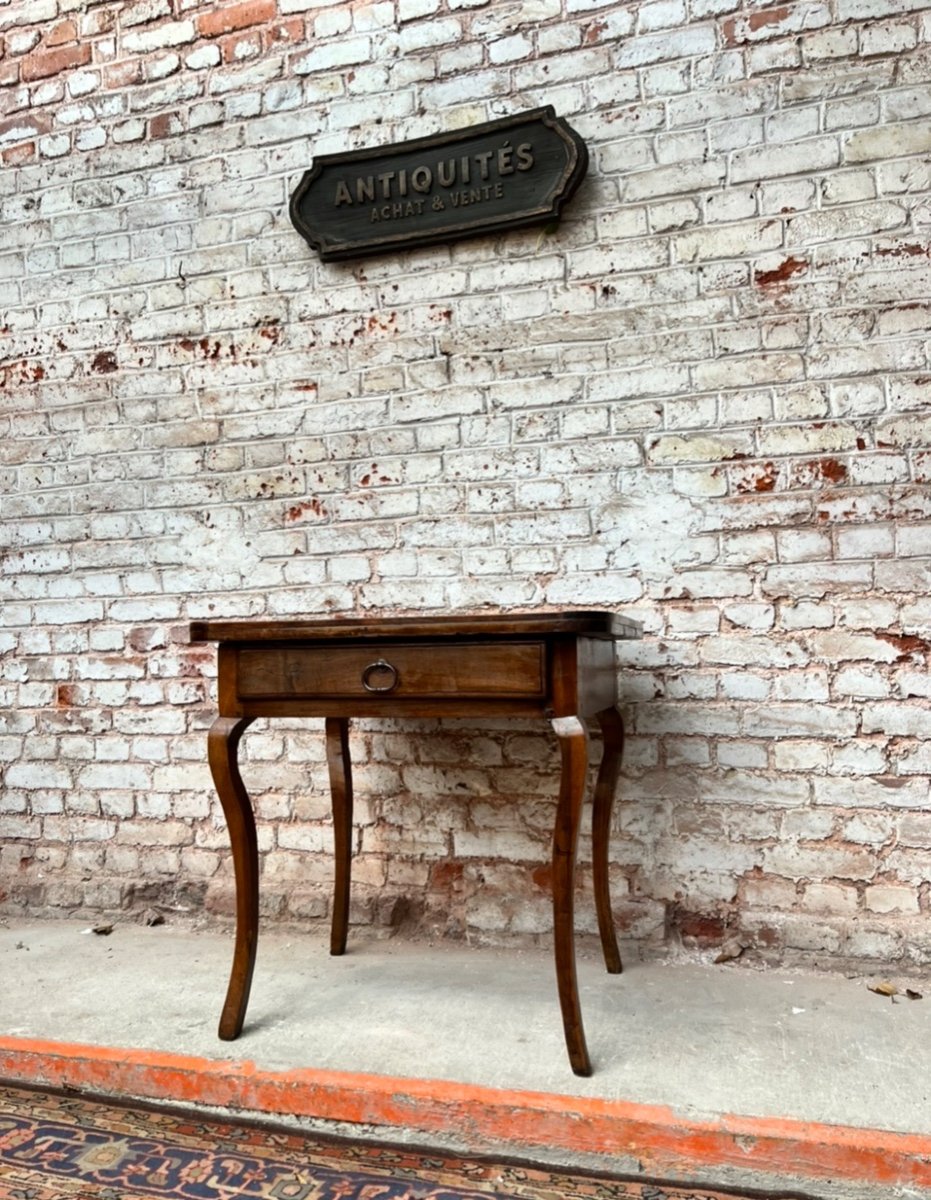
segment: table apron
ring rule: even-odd
[[[228,717],[469,717],[524,716],[531,717],[592,716],[617,702],[617,678],[613,644],[606,639],[573,637],[542,640],[335,646],[288,644],[258,646],[224,643],[219,646],[219,714]]]

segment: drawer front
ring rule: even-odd
[[[242,700],[317,698],[365,698],[542,697],[547,693],[544,642],[496,643],[291,647],[280,645],[239,649],[236,692]]]

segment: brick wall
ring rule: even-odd
[[[134,911],[149,904],[226,914],[232,896],[225,833],[204,760],[215,678],[212,648],[186,646],[177,633],[187,618],[586,605],[619,609],[646,622],[645,641],[622,651],[630,744],[613,848],[617,917],[626,936],[714,943],[736,931],[761,954],[928,962],[931,570],[931,167],[931,14],[915,0],[800,0],[769,8],[730,0],[587,0],[201,3],[197,0],[8,0],[0,4],[0,195],[2,571],[2,904],[6,913]],[[355,921],[491,938],[545,933],[555,746],[540,727],[370,723],[354,731],[358,802]],[[314,155],[421,135],[552,103],[591,148],[591,171],[560,226],[343,264],[321,264],[289,225],[286,199]],[[249,731],[244,772],[258,802],[266,913],[280,918],[324,919],[331,871],[326,772],[319,727],[282,721]],[[594,927],[586,891],[579,927]]]

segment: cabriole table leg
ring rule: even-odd
[[[594,791],[592,821],[593,883],[601,943],[607,971],[614,974],[623,972],[612,913],[608,877],[608,851],[612,808],[617,788],[624,740],[624,725],[618,709],[612,706],[596,713],[603,737],[603,754]]]
[[[559,739],[562,762],[560,790],[553,840],[553,882],[554,934],[557,983],[567,1048],[573,1072],[581,1076],[591,1075],[592,1069],[586,1044],[578,992],[574,941],[574,873],[580,817],[586,782],[588,758],[588,734],[579,717],[554,718],[552,725]]]
[[[257,946],[259,901],[257,840],[252,805],[241,778],[238,766],[238,746],[242,734],[253,718],[218,717],[208,732],[208,758],[216,789],[222,805],[230,834],[236,887],[236,938],[232,970],[219,1025],[219,1038],[233,1041],[241,1032],[249,996]]]
[[[351,845],[353,798],[348,736],[349,718],[327,718],[325,722],[326,750],[332,799],[335,857],[335,877],[330,949],[331,955],[341,955],[345,952],[348,929],[352,849]]]

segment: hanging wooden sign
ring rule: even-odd
[[[577,133],[548,106],[492,122],[383,147],[318,156],[291,196],[290,213],[294,226],[324,260],[345,259],[555,221],[585,175],[588,163],[587,147]]]

